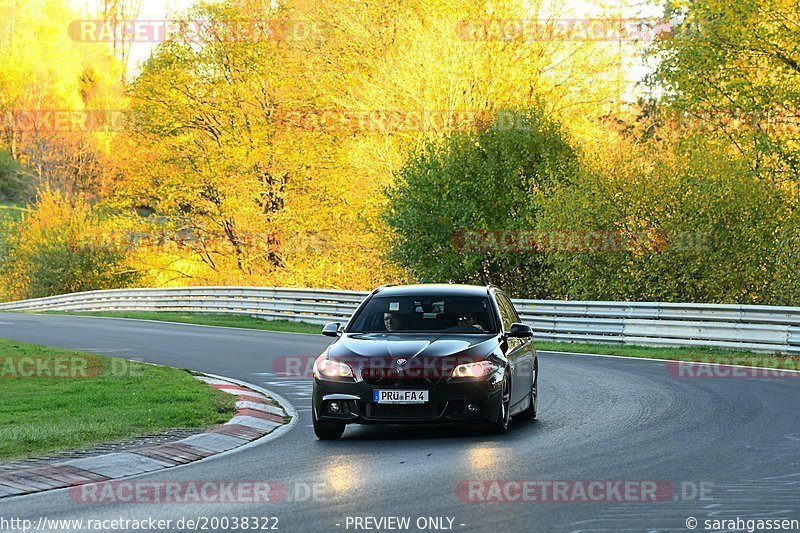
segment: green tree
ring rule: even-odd
[[[515,294],[541,298],[550,294],[543,281],[545,264],[542,255],[519,249],[506,250],[501,246],[473,245],[475,239],[470,236],[489,231],[519,236],[536,229],[539,225],[543,206],[553,192],[571,182],[579,168],[579,156],[560,124],[549,119],[539,107],[528,110],[500,112],[491,123],[474,131],[456,131],[441,141],[429,141],[414,151],[399,173],[397,181],[387,192],[388,202],[383,218],[391,231],[390,257],[407,270],[412,278],[425,282],[495,283]]]
[[[800,41],[797,37],[800,15],[795,0],[675,0],[667,4],[667,17],[672,21],[673,31],[665,37],[654,41],[649,53],[658,65],[649,80],[662,102],[678,113],[679,118],[689,130],[697,128],[726,140],[748,159],[751,169],[790,174],[796,180],[800,164],[798,153],[800,134],[797,110],[800,105]]]
[[[664,301],[764,304],[781,302],[797,283],[797,276],[788,271],[798,263],[788,252],[778,253],[797,236],[796,230],[783,232],[797,225],[791,221],[796,192],[777,179],[765,178],[749,168],[747,159],[724,143],[697,135],[641,144],[622,141],[590,148],[592,165],[570,187],[559,190],[546,207],[546,215],[542,217],[544,229],[560,230],[567,228],[580,232],[614,236],[614,243],[575,252],[560,250],[547,255],[550,285],[558,297],[581,300]]]

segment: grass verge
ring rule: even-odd
[[[736,364],[748,366],[757,366],[787,368],[793,368],[798,365],[786,366],[787,361],[797,363],[800,358],[783,356],[779,354],[749,352],[742,350],[708,347],[653,347],[605,344],[590,344],[558,342],[536,341],[536,350],[547,351],[576,352],[642,358],[686,361],[711,362],[721,364]]]
[[[90,446],[159,432],[167,429],[208,427],[226,422],[235,413],[235,398],[193,378],[187,371],[67,350],[52,348],[0,339],[0,395],[2,406],[0,410],[0,460],[17,459],[44,453],[85,448]]]
[[[643,358],[685,361],[705,361],[723,364],[785,368],[793,368],[800,365],[800,357],[786,357],[775,354],[750,352],[741,350],[709,347],[653,347],[605,344],[592,344],[536,341],[535,345],[538,350],[588,353]],[[247,316],[196,313],[150,312],[89,312],[85,313],[68,313],[77,315],[104,316],[156,320],[219,326],[229,326],[264,330],[318,334],[321,330],[321,326],[302,322],[264,320]]]
[[[214,326],[235,327],[251,329],[285,332],[320,334],[323,326],[308,323],[283,320],[265,320],[244,315],[237,315],[206,313],[176,312],[142,312],[110,311],[108,312],[70,312],[66,313],[58,312],[56,314],[64,314],[84,316],[96,316],[118,318],[125,318],[173,322]]]

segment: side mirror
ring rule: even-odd
[[[331,337],[340,337],[340,330],[339,332],[340,324],[338,323],[329,323],[324,326],[322,333],[323,335]]]
[[[529,325],[521,323],[513,323],[511,326],[507,336],[514,338],[529,338],[533,337],[533,330]]]

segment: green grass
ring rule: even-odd
[[[193,324],[230,327],[285,332],[320,334],[323,326],[308,323],[283,320],[266,320],[255,318],[245,315],[238,315],[203,313],[181,312],[142,312],[110,311],[108,312],[53,312],[57,314],[66,314],[84,316],[94,316],[175,322]]]
[[[777,356],[779,354],[757,353],[731,349],[704,347],[652,347],[606,344],[592,344],[557,342],[536,341],[535,345],[538,350],[547,351],[557,351],[612,355],[641,358],[663,359],[685,361],[705,361],[724,364],[740,364],[750,366],[787,367],[787,363],[797,366],[800,362],[800,358]],[[264,320],[245,316],[218,314],[160,312],[87,312],[85,313],[68,313],[79,315],[119,317],[222,326],[228,326],[263,330],[319,334],[321,330],[321,326],[302,322]]]
[[[749,352],[742,350],[707,347],[652,347],[606,344],[592,344],[538,341],[535,344],[537,350],[548,351],[577,352],[594,354],[615,355],[629,357],[689,361],[710,362],[724,364],[739,364],[748,366],[787,367],[784,363],[789,362],[797,363],[800,358],[781,356],[777,354]]]
[[[187,371],[72,351],[27,344],[0,339],[0,460],[16,459],[48,452],[78,449],[175,428],[204,428],[226,422],[235,413],[235,397],[221,392],[194,378]],[[20,377],[35,367],[22,362],[32,360],[40,366],[35,377]],[[59,361],[67,361],[67,367],[56,366]]]

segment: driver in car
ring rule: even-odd
[[[403,318],[399,313],[393,312],[385,312],[384,315],[384,324],[387,331],[399,331],[405,329],[405,322]]]
[[[472,327],[480,331],[485,331],[485,329],[480,325],[478,321],[475,313],[466,313],[458,317],[458,326]]]

